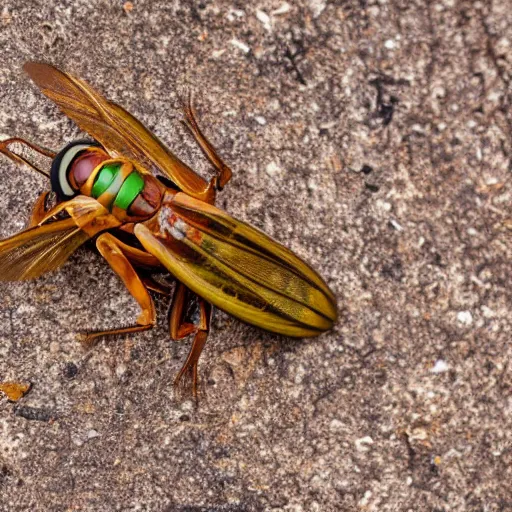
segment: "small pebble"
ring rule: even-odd
[[[358,505],[361,507],[365,507],[367,506],[372,495],[372,491],[368,490],[364,493],[363,498],[360,499],[362,500],[359,500]]]
[[[288,2],[284,2],[283,4],[272,12],[273,15],[280,15],[288,13],[291,9],[291,7],[289,3]]]
[[[471,325],[473,320],[472,315],[470,311],[461,311],[457,313],[457,318],[458,322],[464,325]]]
[[[343,428],[343,424],[340,420],[336,419],[333,419],[330,424],[330,430],[333,431],[338,431],[342,429]]]
[[[271,31],[272,27],[271,26],[271,20],[267,13],[261,10],[256,10],[256,15],[257,19],[261,22],[266,30]]]
[[[126,373],[127,369],[126,365],[121,363],[116,368],[116,374],[118,378],[120,378]]]
[[[446,361],[440,359],[435,362],[435,363],[433,367],[431,368],[430,372],[436,374],[443,373],[449,370],[449,366],[446,362]]]
[[[369,451],[370,447],[368,446],[373,444],[373,440],[370,436],[367,436],[360,438],[355,441],[356,450],[361,452],[365,452]]]
[[[100,436],[100,434],[94,429],[92,429],[87,432],[87,438],[89,439],[93,439]]]
[[[280,168],[277,163],[273,162],[268,163],[265,170],[269,176],[274,176],[280,173]]]
[[[231,42],[232,45],[241,50],[245,53],[249,53],[251,48],[244,43],[236,39],[232,39]]]

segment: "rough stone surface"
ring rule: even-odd
[[[0,380],[31,381],[32,390],[18,405],[0,400],[0,511],[34,511],[444,511],[512,511],[511,280],[512,273],[511,152],[512,5],[509,0],[258,1],[137,1],[129,2],[5,0],[0,4],[0,134],[23,136],[55,149],[79,135],[78,129],[37,91],[20,69],[26,59],[46,60],[83,77],[142,119],[182,157],[206,176],[209,166],[179,123],[178,94],[193,88],[202,124],[236,172],[218,205],[279,239],[320,270],[339,298],[339,320],[334,330],[317,338],[299,341],[274,336],[217,313],[200,369],[203,388],[199,405],[173,397],[172,381],[188,351],[189,342],[170,343],[165,322],[166,304],[159,301],[159,327],[147,333],[101,343],[88,353],[76,342],[74,331],[131,323],[138,309],[106,264],[91,250],[81,249],[61,270],[33,282],[0,284]],[[0,159],[0,237],[22,230],[36,196],[48,186],[41,177]]]

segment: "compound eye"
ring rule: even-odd
[[[59,201],[63,201],[68,200],[77,195],[78,190],[74,189],[69,179],[69,172],[74,161],[82,152],[93,146],[99,146],[95,141],[83,140],[75,141],[69,144],[60,151],[55,158],[52,163],[50,176],[52,189],[56,194]]]
[[[97,151],[85,150],[75,157],[68,171],[68,179],[71,185],[74,190],[79,190],[82,185],[86,182],[96,167],[102,162],[108,159],[110,157]]]

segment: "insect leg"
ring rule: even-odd
[[[171,287],[168,287],[160,283],[154,279],[150,276],[140,275],[141,280],[145,287],[153,292],[157,293],[164,296],[169,297],[171,294]]]
[[[226,165],[213,146],[203,133],[198,124],[192,102],[192,94],[189,93],[186,103],[184,102],[182,106],[184,117],[183,123],[185,124],[192,134],[206,156],[217,172],[217,176],[212,179],[214,185],[217,190],[222,190],[224,186],[228,183],[232,175],[231,169]]]
[[[181,283],[178,282],[175,291],[171,308],[170,321],[170,334],[172,339],[177,340],[184,338],[190,334],[195,333],[191,348],[186,360],[174,381],[176,387],[186,374],[192,381],[192,390],[194,397],[197,397],[198,367],[198,362],[208,336],[210,326],[212,311],[212,306],[202,299],[196,296]],[[188,304],[192,300],[198,300],[199,310],[199,318],[197,324],[185,322],[185,316]]]
[[[151,269],[155,267],[161,267],[159,260],[145,251],[129,245],[116,238],[116,244],[131,263],[138,267],[138,275],[142,283],[147,289],[165,296],[169,296],[171,293],[171,288],[158,282],[148,273],[144,271],[145,267]]]
[[[49,173],[41,169],[24,157],[16,153],[9,149],[9,145],[17,143],[28,147],[34,151],[50,159],[54,159],[56,155],[56,152],[30,142],[21,138],[16,137],[0,141],[0,152],[18,164],[25,164],[37,172],[49,178]]]
[[[161,267],[159,260],[155,257],[147,252],[127,244],[116,238],[112,235],[109,235],[114,238],[117,246],[128,259],[132,263],[137,266],[150,267]]]
[[[30,217],[29,227],[33,227],[39,224],[45,217],[47,213],[45,206],[47,197],[50,192],[46,191],[39,196],[34,205],[32,209],[31,218]]]
[[[122,280],[130,293],[135,299],[141,307],[142,311],[135,325],[117,329],[91,332],[85,335],[83,341],[88,344],[98,337],[143,331],[151,328],[155,325],[156,319],[156,313],[153,301],[147,289],[144,285],[122,249],[120,243],[114,236],[109,233],[104,233],[97,238],[96,245],[100,253],[106,260],[114,271]]]
[[[170,335],[173,340],[181,340],[198,329],[198,324],[190,323],[185,322],[184,317],[186,313],[186,307],[190,301],[192,293],[185,285],[180,282],[177,282],[172,301],[169,321]],[[205,328],[206,324],[201,327]]]

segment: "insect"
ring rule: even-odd
[[[214,205],[216,195],[230,180],[232,173],[199,127],[190,98],[183,106],[184,122],[214,169],[216,174],[207,182],[177,157],[134,117],[119,105],[109,101],[85,82],[48,64],[28,61],[23,68],[42,92],[94,140],[72,142],[58,152],[51,151],[19,138],[13,138],[0,142],[0,152],[18,163],[26,164],[50,179],[55,205],[47,207],[50,191],[44,192],[35,203],[28,229],[0,242],[0,281],[33,279],[58,268],[86,241],[93,239],[99,252],[122,281],[142,310],[134,325],[114,329],[86,333],[83,341],[90,343],[99,337],[137,332],[152,328],[156,322],[155,306],[149,290],[170,294],[155,279],[155,273],[168,272],[176,279],[169,316],[170,336],[174,340],[194,335],[189,354],[175,380],[176,385],[183,379],[191,381],[193,394],[197,394],[198,362],[209,332],[213,305],[245,322],[275,333],[293,337],[315,336],[331,328],[337,317],[336,299],[324,281],[310,266],[288,249],[259,230],[229,215]],[[10,148],[15,142],[52,159],[51,170],[47,172]]]

